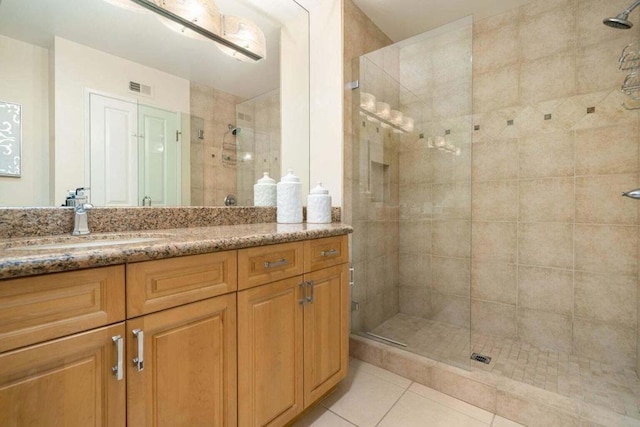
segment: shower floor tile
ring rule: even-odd
[[[370,332],[374,334],[406,344],[406,350],[450,364],[493,373],[563,395],[601,406],[621,414],[640,419],[640,380],[635,371],[628,369],[619,369],[607,364],[588,359],[546,349],[541,349],[513,339],[501,339],[475,333],[471,333],[468,329],[399,313]],[[490,365],[468,359],[473,352],[491,357]]]

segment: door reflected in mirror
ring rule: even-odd
[[[0,4],[0,52],[6,60],[0,68],[0,100],[22,105],[22,164],[20,177],[0,177],[0,206],[61,206],[69,190],[88,186],[90,202],[97,206],[223,206],[226,195],[235,194],[239,205],[253,205],[253,184],[266,172],[277,179],[281,171],[293,167],[308,191],[309,133],[308,13],[292,0],[262,2],[254,0],[215,0],[215,4],[221,15],[243,17],[264,32],[266,46],[263,60],[239,60],[225,52],[213,41],[170,28],[156,14],[140,9],[130,0],[118,0],[120,7],[104,0],[86,0],[79,2],[3,0]]]

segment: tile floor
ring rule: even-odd
[[[500,427],[513,427],[521,425],[508,420],[387,371],[353,358],[350,363],[350,371],[346,379],[341,382],[337,389],[296,423],[293,427],[375,427],[481,427],[485,426]]]
[[[471,335],[471,348],[469,348],[469,330],[413,316],[398,314],[377,327],[371,332],[408,344],[406,350],[450,364],[493,373],[546,390],[604,407],[617,413],[640,419],[640,380],[634,370],[617,368],[600,362],[559,352],[542,349],[511,339],[499,339],[475,333]],[[491,363],[487,365],[470,360],[469,356],[473,351],[492,357]]]

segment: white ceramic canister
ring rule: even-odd
[[[307,223],[317,223],[322,224],[327,223],[331,223],[331,197],[327,189],[323,187],[320,181],[317,186],[311,190],[308,196],[307,211]]]
[[[277,186],[277,223],[302,223],[303,218],[302,205],[302,185],[299,178],[294,175],[292,170],[288,170],[287,175],[283,176]]]
[[[277,196],[276,198],[277,188],[276,181],[270,177],[268,172],[263,172],[263,177],[257,181],[253,188],[254,188],[254,206],[276,206],[277,202]]]

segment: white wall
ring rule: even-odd
[[[21,177],[0,177],[0,206],[45,206],[50,204],[49,195],[49,67],[49,51],[40,47],[6,37],[0,35],[0,57],[3,58],[0,68],[0,101],[22,104],[22,139],[21,162],[22,172]]]
[[[309,163],[305,161],[310,157],[309,151],[310,147],[307,133],[310,118],[309,107],[309,63],[307,59],[309,48],[308,18],[304,15],[283,24],[280,40],[281,46],[280,71],[281,85],[280,91],[281,101],[281,172],[284,176],[290,168],[301,179],[303,196],[309,193]],[[306,196],[303,203],[306,204]],[[278,177],[273,177],[279,181]]]
[[[310,150],[310,175],[312,188],[318,180],[330,191],[333,206],[342,206],[343,188],[343,54],[342,0],[299,0],[300,4],[309,10],[310,18],[310,91],[311,95],[310,110],[310,129],[311,133]]]
[[[179,112],[189,113],[189,81],[155,69],[57,37],[54,44],[55,148],[55,169],[54,204],[60,205],[65,198],[67,190],[86,185],[84,168],[85,160],[84,118],[85,112],[85,91],[89,89],[132,100],[137,99],[144,104]],[[128,91],[129,81],[135,81],[152,87],[154,97],[136,96]]]

